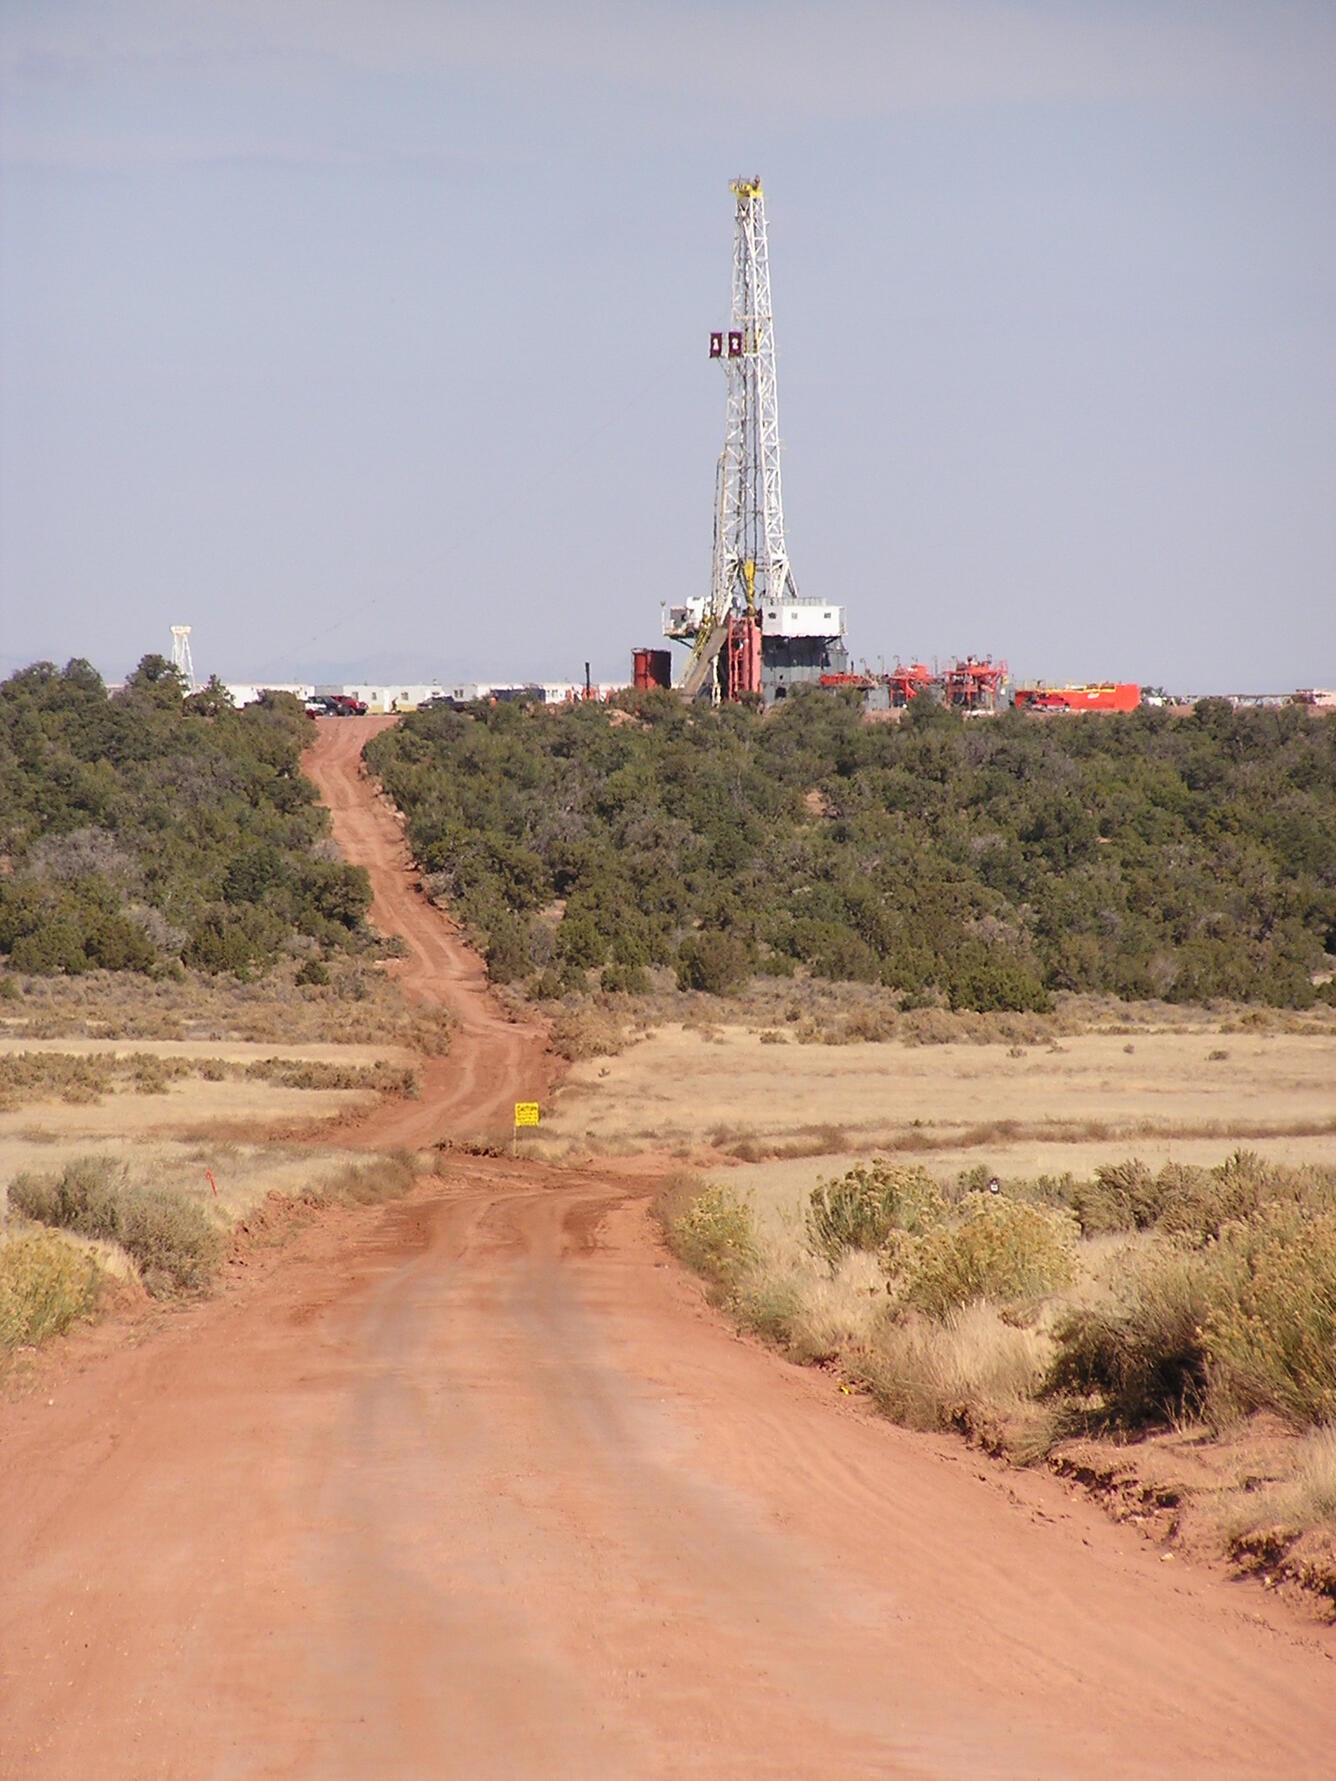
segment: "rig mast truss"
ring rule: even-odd
[[[760,178],[731,182],[736,201],[732,282],[732,323],[723,342],[712,336],[711,352],[723,362],[727,377],[726,435],[720,462],[710,605],[717,623],[729,616],[754,617],[760,607],[797,598],[784,535],[777,380],[765,202]]]
[[[735,209],[730,326],[710,335],[710,355],[726,372],[726,439],[717,466],[711,575],[708,594],[663,608],[663,634],[691,646],[679,688],[689,698],[709,690],[712,698],[784,697],[790,680],[819,678],[821,671],[843,664],[844,609],[800,598],[786,547],[783,509],[777,375],[765,200],[760,177],[732,181]]]
[[[172,642],[172,663],[181,675],[188,692],[194,693],[197,689],[190,644],[190,638],[192,629],[191,625],[171,625]]]

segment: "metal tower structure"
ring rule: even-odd
[[[193,693],[197,687],[190,647],[190,638],[192,627],[188,625],[172,625],[171,629],[172,639],[172,664],[183,677],[188,691]]]
[[[760,178],[731,182],[736,199],[733,264],[731,326],[725,338],[711,336],[711,357],[723,360],[727,377],[726,434],[719,469],[711,596],[713,613],[754,616],[759,604],[797,598],[784,535],[776,363],[765,207]]]
[[[818,678],[822,668],[843,665],[844,610],[800,599],[789,559],[783,517],[777,377],[765,200],[760,178],[733,180],[735,210],[730,327],[710,335],[710,358],[722,362],[726,375],[726,438],[717,469],[711,580],[708,598],[664,609],[663,633],[691,646],[680,689],[690,697],[709,687],[714,698],[784,697],[789,679]]]

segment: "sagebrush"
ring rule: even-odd
[[[59,1175],[30,1173],[19,1174],[9,1186],[10,1209],[35,1221],[119,1245],[136,1262],[145,1287],[154,1295],[201,1290],[207,1283],[221,1257],[222,1237],[199,1204],[175,1193],[138,1187],[129,1180],[127,1167],[109,1158],[87,1157],[70,1162]]]

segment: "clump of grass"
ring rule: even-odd
[[[1336,1214],[1309,1216],[1298,1206],[1269,1205],[1252,1220],[1228,1224],[1209,1255],[1209,1304],[1205,1321],[1212,1408],[1223,1419],[1258,1409],[1269,1409],[1299,1428],[1336,1420]]]
[[[1123,1305],[1075,1308],[1059,1318],[1054,1328],[1055,1356],[1043,1385],[1043,1395],[1078,1398],[1096,1424],[1132,1430],[1170,1423],[1199,1413],[1205,1404],[1208,1378],[1204,1325],[1210,1309],[1205,1268],[1198,1257],[1173,1252],[1159,1253],[1132,1277]]]
[[[940,1222],[946,1208],[935,1182],[921,1166],[879,1161],[854,1167],[841,1177],[823,1180],[812,1190],[806,1214],[806,1232],[810,1247],[834,1269],[849,1250],[878,1251],[893,1231],[917,1234]]]
[[[671,1244],[682,1260],[723,1293],[735,1292],[745,1276],[755,1271],[760,1260],[753,1215],[750,1206],[728,1187],[716,1185],[703,1188],[680,1212],[670,1216],[667,1227]]]
[[[908,1303],[939,1318],[976,1300],[1012,1300],[1042,1296],[1070,1283],[1074,1279],[1076,1231],[1070,1216],[1034,1203],[992,1196],[970,1198],[958,1220],[930,1228],[897,1262],[905,1277],[903,1296]]]
[[[723,1185],[707,1185],[700,1177],[683,1170],[663,1181],[653,1207],[669,1245],[682,1261],[706,1280],[713,1302],[724,1305],[738,1322],[780,1346],[791,1344],[806,1308],[793,1280],[761,1265],[761,1245],[751,1204]]]
[[[35,1221],[120,1245],[135,1261],[146,1289],[156,1296],[203,1289],[217,1264],[221,1249],[220,1235],[198,1204],[179,1195],[132,1186],[123,1167],[110,1158],[87,1157],[71,1161],[60,1175],[21,1174],[9,1185],[10,1208]]]
[[[625,1020],[611,1009],[594,1004],[562,1009],[553,1021],[551,1035],[552,1050],[569,1061],[578,1061],[595,1057],[616,1055],[626,1048],[629,1038]]]
[[[68,1328],[73,1322],[92,1313],[98,1298],[100,1275],[94,1258],[50,1233],[37,1233],[13,1238],[0,1245],[0,1350],[36,1345]]]
[[[418,1175],[417,1161],[410,1151],[399,1150],[359,1163],[351,1163],[338,1170],[321,1188],[319,1197],[332,1204],[367,1205],[401,1197],[410,1191]]]
[[[807,1128],[791,1138],[764,1137],[754,1133],[737,1134],[729,1127],[720,1125],[710,1135],[710,1143],[738,1161],[752,1163],[775,1159],[791,1159],[838,1154],[850,1148],[848,1135],[844,1128],[828,1124]]]
[[[914,1314],[903,1320],[884,1322],[859,1368],[863,1381],[881,1408],[900,1422],[919,1428],[959,1426],[973,1432],[990,1427],[996,1436],[1004,1424],[1023,1418],[1044,1378],[1050,1344],[1040,1332],[1005,1322],[996,1307],[978,1301],[951,1309],[942,1320]]]
[[[1297,1535],[1316,1528],[1336,1529],[1336,1424],[1328,1424],[1311,1430],[1299,1443],[1293,1470],[1283,1483],[1248,1497],[1231,1518],[1228,1531],[1234,1540],[1267,1527],[1279,1528]]]
[[[762,1271],[741,1274],[733,1289],[730,1308],[739,1321],[765,1339],[781,1346],[791,1344],[805,1315],[805,1305],[797,1284],[790,1279],[768,1277]]]

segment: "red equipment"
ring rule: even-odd
[[[947,669],[943,676],[943,701],[946,705],[965,710],[997,711],[1002,705],[1003,686],[1008,678],[1007,664],[990,659],[968,656]]]
[[[930,686],[934,677],[926,665],[921,663],[901,664],[897,661],[891,671],[884,677],[889,690],[890,703],[894,707],[903,707]]]
[[[1036,711],[1110,711],[1127,712],[1136,710],[1142,702],[1138,683],[1094,683],[1058,687],[1038,686],[1020,687],[1015,690],[1014,703],[1018,708]]]
[[[724,697],[729,701],[753,697],[759,698],[762,690],[761,668],[762,664],[761,625],[756,619],[730,617],[724,655],[726,682]]]
[[[638,691],[670,687],[672,666],[670,650],[645,647],[633,650],[633,687]]]

